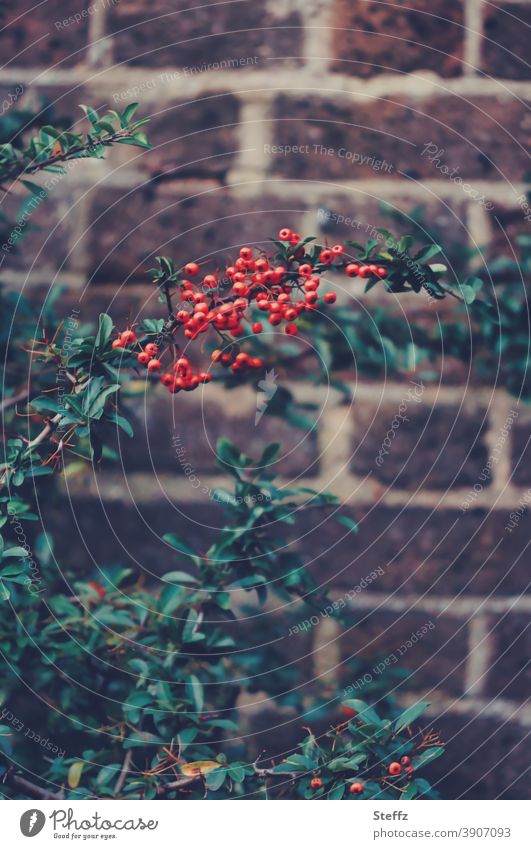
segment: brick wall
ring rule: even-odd
[[[510,255],[526,224],[519,201],[529,167],[531,73],[527,51],[531,3],[475,0],[291,0],[245,0],[199,7],[188,0],[95,0],[91,4],[48,1],[37,6],[23,0],[2,34],[6,63],[0,73],[0,99],[23,85],[21,104],[52,103],[57,116],[72,114],[78,102],[113,107],[137,99],[151,119],[152,151],[146,154],[124,146],[104,161],[77,164],[31,217],[25,257],[11,257],[11,281],[43,298],[49,285],[66,284],[61,306],[66,316],[74,305],[86,321],[105,307],[121,322],[156,306],[144,274],[152,256],[162,252],[185,258],[226,258],[242,243],[263,241],[283,224],[330,239],[365,238],[374,226],[390,226],[381,202],[413,219],[417,208],[423,207],[422,227],[439,232],[452,273],[480,267],[492,256]],[[413,673],[401,689],[401,698],[427,697],[432,703],[430,720],[440,728],[450,751],[432,773],[447,798],[521,798],[529,793],[525,740],[531,717],[524,701],[529,692],[528,584],[529,412],[494,380],[479,380],[443,355],[439,363],[426,373],[370,382],[354,372],[343,377],[352,384],[354,403],[345,405],[336,389],[293,382],[295,396],[317,405],[316,427],[305,433],[267,416],[254,427],[255,397],[249,388],[227,395],[210,386],[205,395],[138,403],[137,441],[122,446],[123,468],[67,480],[68,505],[80,523],[69,549],[83,570],[99,560],[135,561],[151,573],[165,571],[169,557],[159,535],[173,528],[202,545],[220,522],[219,512],[204,493],[219,482],[213,447],[218,436],[227,433],[251,453],[271,438],[282,442],[282,479],[332,489],[360,524],[360,535],[341,538],[332,520],[308,519],[298,538],[314,573],[340,597],[378,566],[384,572],[351,603],[353,627],[344,633],[329,619],[322,619],[305,638],[292,637],[284,649],[294,674],[336,683],[341,662],[352,655],[390,657],[426,621],[435,624],[408,652],[403,661]],[[243,706],[250,728],[268,732],[279,752],[300,720]],[[390,307],[435,323],[435,306],[405,298]],[[171,440],[179,432],[200,487],[179,465]],[[360,309],[380,300],[354,291]],[[57,505],[50,504],[46,525],[57,528]],[[391,428],[394,434],[388,454],[379,453]],[[399,410],[409,419],[391,427]],[[297,612],[286,611],[289,624],[297,622]],[[411,379],[423,384],[414,398]]]

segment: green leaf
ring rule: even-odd
[[[204,706],[204,691],[203,686],[199,679],[194,675],[190,675],[187,680],[185,686],[186,694],[194,706],[197,713],[201,712]]]
[[[9,756],[12,752],[12,737],[13,735],[10,726],[0,725],[0,750]]]
[[[225,781],[227,776],[227,770],[224,766],[211,771],[205,776],[205,780],[208,787],[210,791],[216,791],[221,788]]]
[[[3,551],[3,558],[16,557],[26,558],[30,556],[29,555],[26,549],[22,547],[18,546],[14,546]]]
[[[356,720],[366,724],[372,725],[379,728],[383,725],[382,721],[374,709],[372,708],[363,701],[358,699],[349,699],[341,702],[343,705],[357,712]]]
[[[99,315],[99,325],[98,332],[95,339],[95,347],[98,349],[105,347],[110,340],[114,325],[111,317],[104,313]]]
[[[338,516],[336,520],[342,524],[354,533],[357,533],[359,529],[358,524],[352,519],[348,517],[344,516]]]
[[[183,584],[199,584],[198,580],[193,576],[188,573],[181,571],[174,571],[166,573],[162,576],[162,579],[171,583]]]
[[[439,757],[444,753],[444,747],[433,747],[426,750],[415,756],[412,760],[412,765],[414,769],[416,769],[429,763]]]
[[[429,702],[423,701],[419,701],[409,707],[401,713],[393,723],[392,727],[395,733],[398,733],[410,725],[420,716],[426,711],[430,704]]]
[[[125,749],[149,746],[159,745],[163,743],[163,739],[149,732],[134,732],[124,741],[123,746]]]

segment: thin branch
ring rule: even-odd
[[[28,780],[22,776],[8,771],[6,774],[5,779],[11,784],[30,793],[34,797],[51,800],[58,800],[62,801],[64,798],[62,794],[50,792]]]
[[[122,767],[115,786],[114,791],[116,795],[121,792],[131,765],[133,753],[131,749],[126,754],[123,762]]]

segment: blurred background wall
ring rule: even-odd
[[[104,161],[79,163],[53,185],[48,200],[32,212],[20,254],[9,258],[9,281],[42,302],[61,283],[60,315],[88,322],[104,308],[122,325],[157,306],[145,274],[153,255],[169,253],[180,260],[229,259],[243,243],[264,243],[284,225],[333,243],[348,238],[365,242],[376,227],[433,235],[446,249],[445,261],[456,278],[516,252],[515,238],[529,227],[522,200],[529,163],[531,72],[529,63],[530,1],[435,0],[235,0],[204,6],[190,0],[95,0],[91,3],[19,0],[3,24],[0,99],[22,86],[18,106],[37,105],[70,123],[79,103],[118,109],[135,99],[152,119],[148,132],[155,149],[147,153],[123,146]],[[228,394],[216,387],[171,401],[156,397],[138,404],[137,440],[122,446],[122,465],[66,478],[62,505],[52,504],[44,520],[56,536],[60,552],[89,573],[98,562],[118,561],[160,574],[173,562],[160,534],[175,529],[201,547],[220,523],[220,512],[207,493],[220,479],[214,448],[217,436],[228,435],[250,454],[272,439],[283,444],[279,471],[286,482],[295,481],[335,491],[360,524],[360,534],[337,540],[337,525],[309,526],[299,540],[316,576],[342,596],[379,566],[383,573],[354,598],[357,626],[344,635],[329,618],[281,646],[289,665],[333,684],[344,656],[389,656],[428,621],[436,625],[409,650],[403,662],[412,672],[402,697],[420,696],[432,701],[431,718],[448,744],[448,755],[433,767],[440,792],[450,798],[518,797],[527,794],[525,740],[531,717],[524,701],[529,688],[528,516],[524,509],[531,484],[528,444],[530,415],[492,376],[482,379],[443,353],[438,363],[401,379],[383,374],[371,381],[355,370],[341,376],[352,387],[354,404],[345,404],[339,391],[282,375],[298,399],[316,404],[315,427],[298,429],[267,415],[255,426],[256,394],[250,386]],[[429,326],[443,319],[452,305],[435,306],[422,296],[398,300],[372,293],[363,297],[360,281],[351,283],[358,309],[381,303]],[[406,401],[407,414],[381,467],[374,459],[414,379],[421,387],[419,399]],[[179,434],[199,488],[178,460],[172,439]],[[248,726],[284,730],[277,717],[252,716]],[[514,510],[521,516],[511,533],[505,529]]]

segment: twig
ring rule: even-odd
[[[10,783],[30,793],[37,798],[53,800],[63,800],[63,795],[61,794],[50,792],[28,780],[22,776],[9,772],[6,773],[5,779]]]
[[[28,387],[15,395],[6,399],[0,403],[0,412],[3,412],[11,407],[15,405],[20,401],[27,399],[29,394],[29,387]]]
[[[132,760],[132,750],[129,750],[126,754],[124,759],[120,773],[116,782],[114,790],[115,794],[118,794],[122,790],[125,780],[130,769],[131,764]]]

